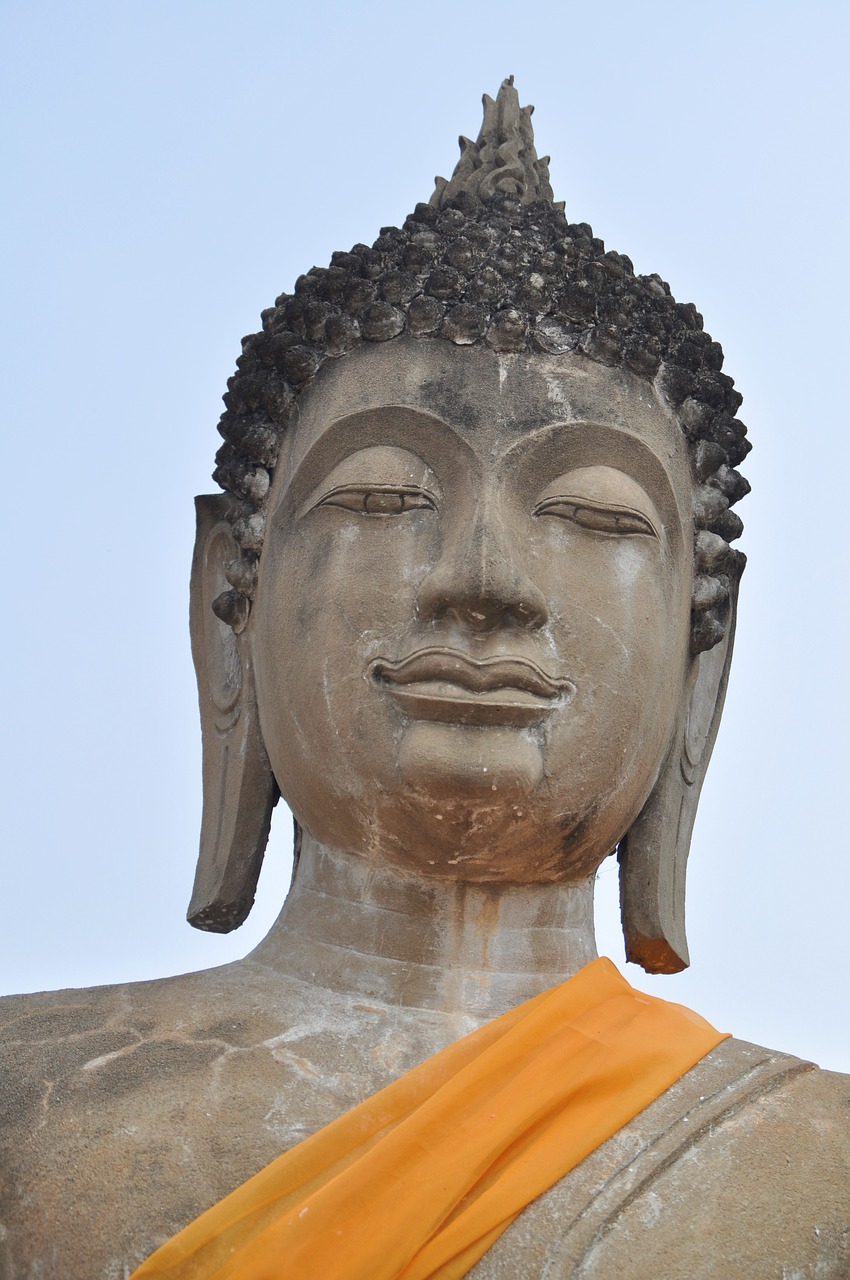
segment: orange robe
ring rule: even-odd
[[[561,1178],[677,1080],[725,1037],[688,1009],[635,991],[607,959],[598,959],[563,984],[528,1001],[443,1050],[273,1162],[163,1245],[133,1275],[132,1280],[407,1280],[460,1280],[528,1203]]]

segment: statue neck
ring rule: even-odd
[[[593,923],[593,877],[577,884],[476,884],[423,877],[394,868],[376,867],[363,858],[323,846],[305,833],[293,886],[275,925],[249,958],[293,977],[387,1004],[437,1010],[487,1020],[569,978],[596,957]]]

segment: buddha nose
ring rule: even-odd
[[[523,566],[522,549],[513,545],[509,518],[504,518],[504,512],[479,510],[473,522],[459,524],[444,546],[438,562],[422,581],[417,598],[418,613],[423,618],[434,620],[452,617],[463,626],[474,631],[485,632],[508,626],[536,629],[544,625],[548,618],[547,599]]]

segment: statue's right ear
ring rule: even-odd
[[[193,892],[187,918],[195,928],[226,933],[241,925],[251,909],[270,827],[272,810],[279,796],[260,731],[249,649],[244,637],[213,613],[212,602],[228,589],[227,567],[241,555],[228,520],[232,499],[226,494],[196,497],[196,537],[190,585],[190,626],[193,658],[198,682],[203,748],[203,812],[199,854]]]

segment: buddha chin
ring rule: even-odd
[[[399,756],[401,776],[414,795],[407,797],[433,847],[434,865],[428,869],[437,873],[442,865],[456,877],[461,866],[467,876],[499,879],[504,872],[504,860],[496,848],[518,841],[527,848],[526,807],[544,775],[540,745],[529,731],[508,727],[476,727],[413,722],[403,736]]]
[[[540,745],[529,732],[505,727],[447,726],[414,722],[404,735],[399,755],[399,765],[404,780],[418,792],[443,797],[450,807],[474,805],[476,813],[521,804],[533,794],[543,777],[543,763]]]

